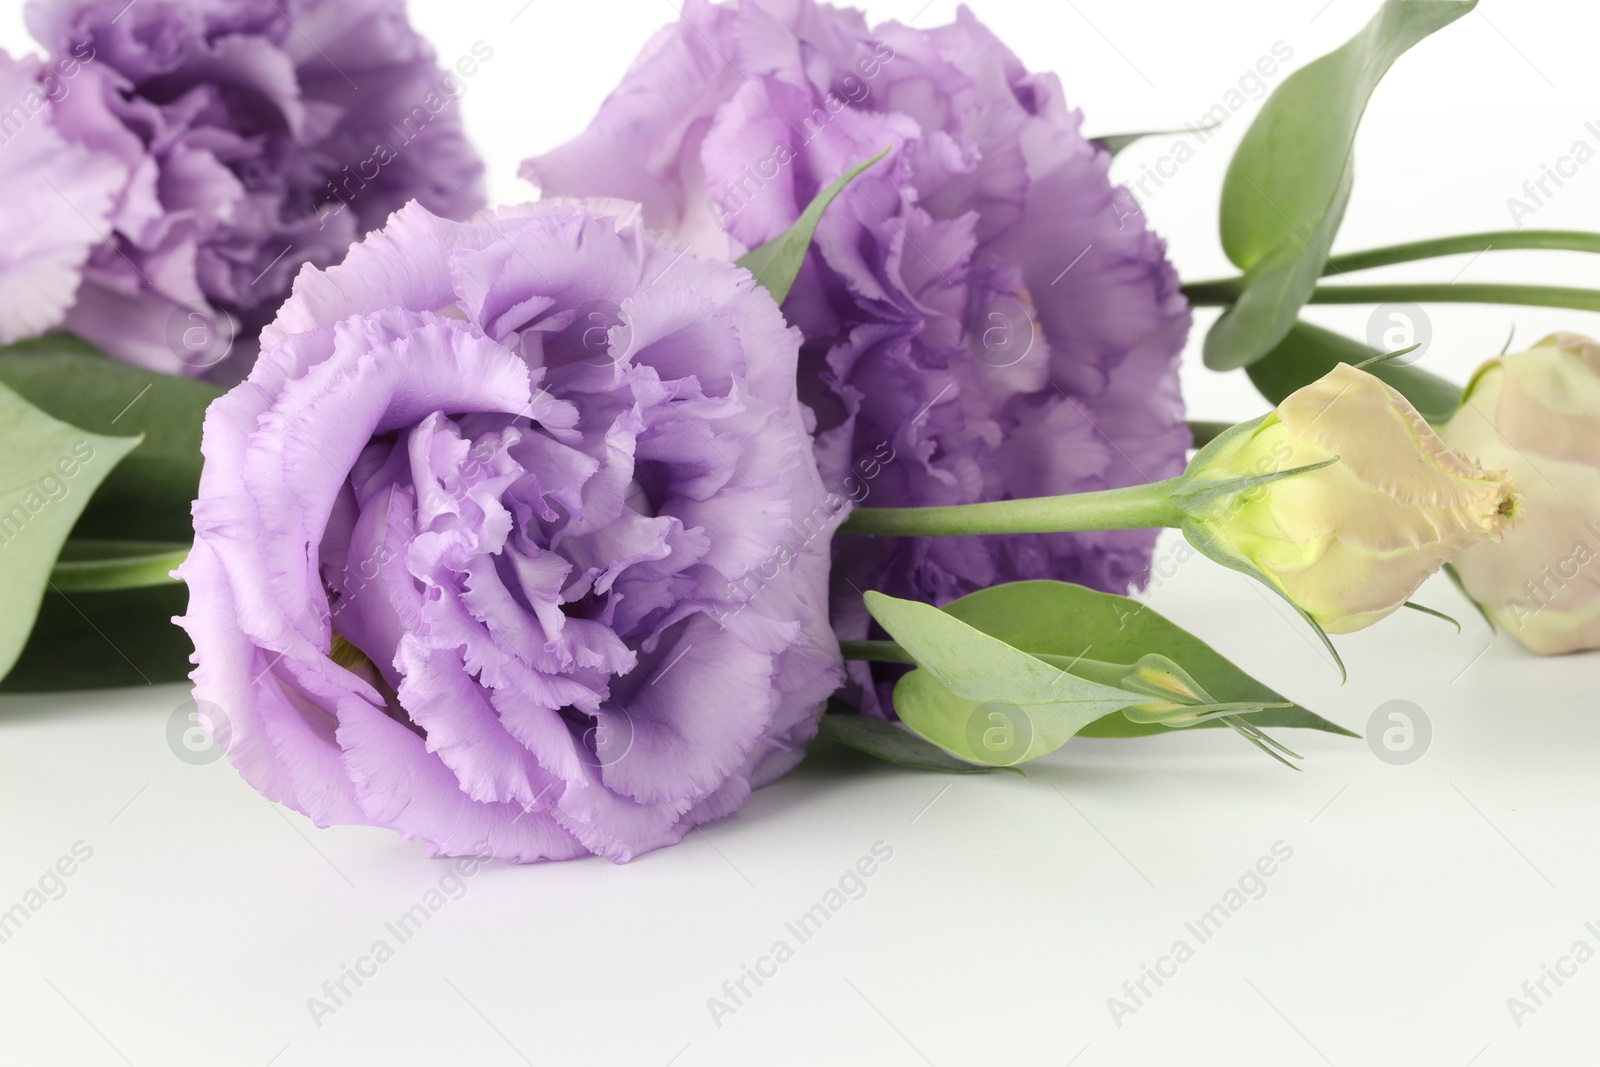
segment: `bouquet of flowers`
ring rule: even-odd
[[[1476,0],[1384,0],[1361,33],[1287,77],[1262,106],[1227,170],[1218,220],[1235,278],[1182,282],[1130,193],[1110,178],[1115,153],[1144,134],[1089,137],[1056,76],[1029,71],[970,10],[929,31],[808,0],[686,0],[577,137],[522,165],[539,200],[489,208],[456,102],[492,44],[444,70],[396,0],[28,0],[27,20],[44,56],[0,59],[0,343],[0,592],[0,675],[12,691],[193,679],[195,717],[251,786],[319,823],[386,826],[441,853],[529,861],[597,854],[624,862],[737,810],[826,736],[894,764],[947,774],[1012,770],[1081,736],[1129,738],[1221,727],[1292,768],[1283,728],[1351,733],[1313,711],[1316,689],[1284,696],[1242,671],[1221,652],[1140,602],[1160,530],[1285,600],[1343,673],[1334,640],[1405,609],[1426,579],[1445,569],[1491,621],[1540,654],[1600,649],[1600,577],[1585,568],[1600,532],[1600,343],[1566,333],[1488,360],[1464,388],[1417,367],[1403,342],[1386,351],[1301,321],[1308,303],[1495,302],[1600,310],[1600,293],[1538,286],[1350,284],[1345,276],[1397,262],[1508,247],[1600,251],[1600,234],[1519,229],[1332,254],[1353,185],[1352,145],[1369,98],[1391,64],[1472,9]],[[1203,341],[1208,368],[1246,371],[1271,410],[1237,426],[1187,421],[1177,373],[1195,305],[1225,308]]]

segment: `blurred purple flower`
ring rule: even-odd
[[[457,103],[460,81],[438,69],[432,48],[408,25],[403,0],[51,0],[28,0],[26,23],[50,55],[61,95],[52,119],[67,140],[120,160],[128,175],[102,240],[90,259],[66,327],[124,361],[170,372],[197,373],[224,357],[235,331],[252,334],[270,321],[300,266],[338,263],[350,244],[413,198],[442,215],[463,218],[482,207],[481,162],[462,134]]]
[[[843,671],[826,616],[828,534],[848,502],[825,496],[794,387],[799,337],[748,274],[719,261],[674,255],[643,238],[633,204],[541,204],[460,225],[408,206],[333,269],[301,273],[249,378],[209,410],[195,549],[181,572],[192,594],[185,625],[196,645],[195,692],[235,765],[256,788],[319,822],[383,825],[449,854],[486,854],[521,861],[596,853],[621,861],[677,840],[693,825],[728,814],[798,762]]]
[[[523,173],[548,195],[612,195],[640,201],[648,224],[674,233],[701,254],[735,256],[782,233],[827,182],[889,145],[895,149],[831,207],[784,312],[804,331],[800,392],[818,414],[818,456],[829,487],[877,505],[946,505],[1117,487],[1176,475],[1189,445],[1176,367],[1191,319],[1164,246],[1108,180],[1109,154],[1080,135],[1081,114],[1067,107],[1057,78],[1031,73],[963,6],[954,24],[926,31],[890,22],[870,30],[860,14],[804,0],[744,0],[728,7],[688,0],[681,20],[657,34],[583,135],[525,165]],[[1155,531],[940,539],[840,539],[835,552],[833,615],[840,638],[866,638],[871,626],[859,593],[867,589],[940,603],[998,582],[1051,577],[1120,593],[1147,577]],[[863,707],[879,714],[888,691],[868,688]]]
[[[68,144],[53,126],[54,96],[45,86],[43,65],[31,56],[16,61],[0,51],[0,211],[0,344],[10,344],[58,326],[76,298],[84,266],[101,237],[116,197],[128,174],[118,159],[80,145]]]

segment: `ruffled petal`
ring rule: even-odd
[[[254,784],[321,820],[384,824],[443,851],[527,860],[593,853],[621,861],[680,839],[691,825],[735,811],[753,788],[793,766],[843,672],[826,616],[827,541],[845,509],[824,491],[794,387],[799,338],[744,270],[671,252],[647,241],[633,212],[559,204],[507,212],[497,225],[447,223],[411,207],[329,272],[305,274],[251,375],[208,412],[189,619],[197,649],[197,683],[246,709],[231,755]],[[615,360],[587,366],[578,356],[586,312],[605,305],[615,317],[604,333]]]

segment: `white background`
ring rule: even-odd
[[[1019,777],[949,778],[891,769],[827,747],[736,816],[624,868],[600,861],[482,871],[334,1015],[315,1026],[305,1004],[445,874],[444,865],[380,829],[322,829],[257,797],[223,762],[190,767],[169,750],[165,729],[184,687],[0,700],[0,910],[81,840],[94,855],[0,952],[0,1063],[21,1065],[676,1064],[1048,1064],[1561,1065],[1594,1063],[1600,960],[1586,964],[1518,1027],[1505,1002],[1582,939],[1600,950],[1600,887],[1599,664],[1593,655],[1545,662],[1490,634],[1445,582],[1430,583],[1420,599],[1463,618],[1464,633],[1408,612],[1339,642],[1352,675],[1345,686],[1299,625],[1244,580],[1197,560],[1150,593],[1156,609],[1198,631],[1269,683],[1357,731],[1388,700],[1409,700],[1432,722],[1432,746],[1411,766],[1386,765],[1361,740],[1283,733],[1307,758],[1304,773],[1286,772],[1225,731],[1128,742],[1076,741]],[[1505,200],[1600,122],[1599,13],[1592,4],[1496,0],[1407,55],[1379,90],[1358,146],[1359,178],[1338,249],[1511,225]],[[977,0],[976,10],[1035,69],[1056,69],[1092,134],[1179,126],[1209,110],[1279,40],[1300,65],[1341,43],[1370,16],[1375,0],[1218,0],[1213,2]],[[515,164],[579,131],[651,31],[675,15],[667,1],[414,0],[414,17],[449,62],[481,38],[496,49],[463,101],[470,131],[487,154],[497,200],[526,198]],[[1211,139],[1145,206],[1187,280],[1229,273],[1214,234],[1220,178],[1254,104]],[[1515,332],[1523,345],[1558,327],[1600,333],[1592,315],[1436,305],[1426,366],[1460,379]],[[879,840],[894,858],[736,1014],[714,1024],[706,1000],[753,962]],[[1391,269],[1383,277],[1600,285],[1600,271],[1576,254],[1493,253]],[[1200,313],[1185,378],[1195,417],[1250,417],[1262,406],[1241,375],[1216,376],[1199,368]],[[1294,852],[1254,899],[1203,946],[1185,929],[1279,841]],[[1196,955],[1118,1027],[1106,1003],[1183,937]],[[1527,224],[1597,229],[1598,159]],[[935,25],[953,14],[944,0],[873,0],[870,17]],[[1161,139],[1128,149],[1116,166],[1125,181],[1174,147]],[[1367,309],[1322,309],[1312,319],[1363,334]],[[6,0],[0,44],[25,49],[17,0]]]

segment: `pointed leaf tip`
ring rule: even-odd
[[[1283,340],[1321,277],[1348,204],[1353,182],[1352,149],[1359,124],[1373,91],[1392,64],[1413,45],[1474,9],[1477,0],[1387,0],[1367,25],[1345,44],[1292,73],[1270,96],[1246,133],[1229,166],[1224,183],[1220,216],[1221,239],[1228,258],[1245,273],[1245,289],[1210,329],[1204,344],[1205,364],[1215,370],[1232,370],[1258,361]]]
[[[784,233],[747,253],[737,261],[737,265],[750,271],[760,285],[768,290],[781,308],[795,282],[810,248],[817,228],[826,210],[855,178],[889,154],[894,146],[889,146],[873,157],[853,167],[818,193],[796,222]]]

